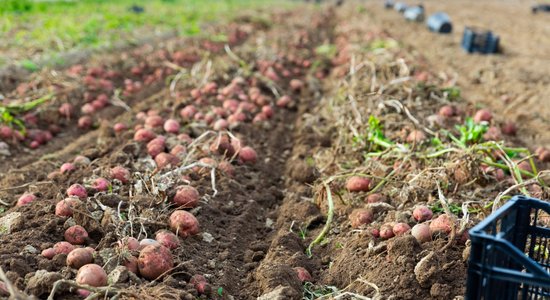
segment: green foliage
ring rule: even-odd
[[[365,138],[371,145],[374,150],[382,150],[390,147],[394,145],[390,140],[386,138],[383,131],[383,127],[379,119],[372,115],[368,119],[368,129]]]
[[[485,124],[479,124],[475,123],[471,117],[468,117],[463,125],[456,126],[460,133],[460,142],[465,145],[473,143],[477,143],[482,141],[483,135],[489,127]]]
[[[448,205],[451,212],[457,216],[462,215],[462,207],[457,204],[453,203],[449,203]],[[435,213],[442,213],[445,211],[439,202],[437,202],[429,208]]]
[[[23,122],[16,116],[36,108],[38,106],[52,98],[52,95],[48,95],[41,98],[28,102],[21,104],[11,104],[4,106],[0,104],[0,122],[7,125],[11,127],[15,127],[16,126],[24,133],[26,129]]]
[[[448,99],[453,100],[460,98],[461,94],[461,92],[459,88],[457,87],[448,87],[441,90],[448,95]]]
[[[309,282],[305,282],[303,286],[303,295],[302,300],[311,300],[319,298],[325,296],[335,294],[333,293],[339,292],[337,288],[333,286],[325,286],[327,285],[319,286],[313,284],[313,283]]]
[[[35,63],[30,60],[24,60],[22,61],[21,62],[21,67],[22,67],[27,70],[31,72],[34,72],[38,70],[39,68]]]
[[[395,40],[391,39],[377,39],[370,43],[368,47],[368,50],[388,49],[395,48],[399,45],[398,44]]]
[[[315,53],[318,55],[320,55],[325,56],[331,58],[333,57],[337,54],[337,50],[335,45],[333,44],[324,44],[319,46],[315,49]]]

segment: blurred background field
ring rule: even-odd
[[[0,2],[0,38],[2,42],[0,46],[0,66],[18,64],[30,71],[38,68],[36,61],[44,60],[53,64],[63,64],[63,53],[85,49],[111,48],[116,45],[136,43],[141,39],[170,34],[177,35],[195,35],[201,32],[200,24],[218,22],[244,10],[257,8],[277,1],[278,6],[289,5],[288,1],[256,0],[154,0],[148,1],[130,0],[4,0]]]

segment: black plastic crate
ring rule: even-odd
[[[490,216],[469,231],[471,242],[471,250],[468,267],[467,291],[466,300],[483,299],[497,299],[501,300],[512,299],[550,299],[550,229],[541,225],[550,220],[550,203],[535,199],[522,196],[515,196]]]
[[[490,31],[477,28],[469,27],[465,27],[463,35],[461,44],[463,49],[465,49],[468,53],[472,53],[476,52],[484,54],[498,53],[499,49],[500,37],[494,34]]]

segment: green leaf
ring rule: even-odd
[[[39,68],[35,63],[29,60],[24,60],[20,62],[21,67],[22,67],[27,70],[31,72],[34,72],[38,70]]]
[[[223,296],[223,287],[219,287],[217,290],[217,294],[220,296]]]

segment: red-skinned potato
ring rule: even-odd
[[[96,264],[86,264],[79,269],[76,276],[76,283],[88,285],[95,287],[101,287],[107,285],[107,275],[104,269],[100,266]]]
[[[392,224],[385,224],[381,226],[379,231],[380,237],[384,239],[388,239],[394,237],[393,226]]]
[[[168,167],[174,167],[178,165],[180,161],[178,157],[172,154],[163,152],[158,154],[155,158],[155,162],[159,170]]]
[[[366,197],[366,202],[369,203],[373,203],[386,202],[387,199],[386,198],[384,195],[377,193],[373,193],[375,194],[371,194]]]
[[[514,122],[507,122],[502,125],[501,130],[503,134],[511,136],[515,136],[517,132],[517,128]]]
[[[100,178],[95,179],[92,186],[95,189],[98,191],[106,191],[108,190],[110,186],[110,182],[107,179],[103,178],[100,177]]]
[[[154,239],[146,238],[147,239],[142,239],[139,243],[139,249],[137,250],[141,250],[148,246],[153,245],[160,245],[160,243]]]
[[[421,143],[425,141],[427,137],[426,136],[424,132],[420,130],[412,130],[407,137],[406,140],[409,143]]]
[[[352,176],[347,179],[346,184],[346,189],[351,192],[364,192],[369,190],[370,184],[371,182],[369,178],[358,176]]]
[[[178,189],[173,199],[173,201],[178,207],[185,208],[192,208],[196,207],[199,203],[200,194],[199,193],[194,187],[190,186],[181,186],[183,187],[178,187]]]
[[[456,113],[456,108],[451,105],[445,105],[440,108],[438,114],[443,117],[451,117],[455,115]]]
[[[138,265],[138,259],[134,256],[128,255],[128,256],[123,258],[122,265],[126,267],[129,271],[135,273],[133,274],[138,274],[139,270]]]
[[[138,240],[136,238],[132,237],[126,237],[119,241],[118,240],[118,245],[119,247],[127,249],[131,251],[138,250],[140,246],[140,244]]]
[[[353,210],[349,217],[349,218],[351,222],[351,226],[354,228],[360,227],[362,225],[366,225],[372,223],[374,220],[374,215],[371,209],[360,208],[358,209]]]
[[[235,175],[235,169],[231,163],[227,161],[221,161],[218,165],[218,169],[220,170],[228,176],[230,177],[234,177]]]
[[[87,249],[83,248],[79,248],[72,250],[68,255],[66,260],[67,266],[76,269],[78,269],[83,266],[87,264],[89,264],[93,262],[93,256],[92,252]]]
[[[76,197],[68,197],[70,198],[65,198],[65,199],[58,202],[55,209],[55,213],[57,216],[68,217],[72,216],[73,212],[72,208],[76,206],[82,202]]]
[[[164,125],[164,121],[163,118],[157,115],[151,115],[153,116],[148,116],[145,120],[145,127],[148,128],[152,128],[161,127]]]
[[[155,238],[160,244],[171,250],[178,248],[180,246],[180,242],[178,238],[175,234],[170,231],[166,230],[161,230],[156,233]]]
[[[143,128],[137,130],[134,135],[134,140],[138,142],[148,142],[155,138],[156,136],[156,134],[152,131],[148,129]]]
[[[444,214],[442,215],[441,215],[435,219],[430,223],[430,230],[434,233],[438,233],[440,232],[448,234],[452,231],[452,221],[448,215]]]
[[[22,206],[27,205],[35,201],[36,200],[36,196],[34,194],[28,193],[24,193],[23,195],[19,197],[17,202],[16,205],[17,206]]]
[[[120,133],[126,131],[128,128],[126,124],[122,123],[116,123],[115,125],[114,123],[113,129],[116,133]]]
[[[423,205],[418,205],[413,211],[413,216],[415,220],[419,222],[423,222],[429,220],[433,217],[433,213],[432,210],[427,207]]]
[[[76,166],[74,164],[70,163],[64,163],[60,168],[60,173],[62,174],[69,173],[75,170],[76,170]]]
[[[93,120],[91,117],[86,115],[87,116],[83,116],[78,119],[78,127],[81,129],[89,129],[93,124]]]
[[[73,225],[66,230],[64,234],[65,240],[70,243],[76,245],[80,245],[84,244],[87,240],[89,236],[88,237],[88,233],[82,226],[78,225]]]
[[[121,166],[115,166],[110,170],[110,174],[111,178],[116,179],[120,181],[124,184],[128,183],[130,181],[131,177],[130,171],[127,169]]]
[[[48,259],[52,259],[56,254],[56,252],[54,248],[46,248],[48,249],[44,249],[41,253],[42,256]]]
[[[302,282],[311,282],[313,278],[312,277],[311,275],[305,268],[301,267],[296,267],[294,268],[293,268],[297,275],[298,279]]]
[[[393,226],[392,230],[395,236],[399,236],[403,235],[407,233],[411,230],[411,228],[408,224],[404,223],[397,223]]]
[[[75,246],[74,246],[68,242],[63,241],[55,244],[53,247],[55,254],[68,254],[73,250],[75,249]]]
[[[482,121],[489,122],[491,121],[493,117],[491,112],[489,110],[485,109],[479,109],[475,114],[473,118],[474,122],[479,123],[484,122]]]
[[[239,158],[241,162],[245,163],[249,163],[254,164],[257,160],[257,155],[256,151],[252,148],[248,146],[244,146],[246,147],[242,147],[239,152]]]
[[[167,119],[163,126],[164,130],[168,133],[178,133],[180,129],[180,125],[178,121],[174,119]]]
[[[170,219],[170,226],[171,230],[180,236],[180,237],[185,238],[191,235],[196,235],[199,231],[199,225],[198,221],[195,216],[190,213],[186,211],[180,210],[176,210],[171,214]]]
[[[199,294],[203,294],[207,293],[207,290],[209,287],[208,283],[206,279],[203,275],[193,275],[189,283],[193,285]]]
[[[172,255],[169,249],[161,245],[149,245],[141,250],[139,255],[138,262],[138,266],[140,274],[145,278],[149,280],[153,280],[157,278],[168,271],[173,267],[173,260]]]
[[[73,184],[68,188],[66,192],[69,197],[72,196],[78,197],[78,198],[82,199],[86,199],[87,197],[87,192],[85,188],[82,185],[78,184]]]
[[[429,225],[422,223],[421,224],[417,224],[411,229],[411,233],[415,238],[418,242],[422,243],[431,241],[432,239],[430,227]]]

